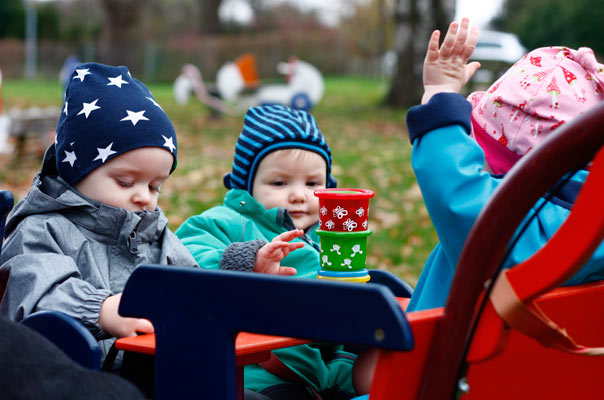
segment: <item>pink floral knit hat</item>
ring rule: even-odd
[[[491,170],[496,174],[504,174],[524,155],[541,142],[550,132],[588,109],[604,99],[604,65],[598,63],[592,50],[584,47],[577,50],[561,47],[548,47],[534,50],[527,54],[502,75],[486,92],[475,92],[469,95],[468,99],[472,104],[472,135],[484,151]]]

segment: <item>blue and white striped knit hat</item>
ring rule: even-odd
[[[245,115],[243,129],[236,143],[232,172],[225,175],[223,184],[229,189],[245,189],[251,194],[255,175],[259,164],[265,156],[274,151],[279,150],[296,148],[315,152],[324,158],[327,166],[327,187],[336,187],[336,180],[331,175],[331,165],[332,161],[331,152],[313,117],[305,111],[292,109],[281,105],[268,105],[250,108]]]
[[[116,67],[95,63],[86,63],[78,66],[73,72],[65,94],[65,101],[58,123],[55,144],[57,169],[61,177],[70,184],[75,184],[96,168],[115,157],[131,150],[144,147],[160,147],[172,153],[174,160],[171,171],[175,170],[177,157],[177,141],[174,129],[168,117],[147,88],[139,81],[131,77],[127,68],[123,66]]]

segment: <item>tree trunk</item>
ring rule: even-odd
[[[213,35],[222,33],[221,26],[218,14],[218,11],[221,4],[222,0],[199,0],[199,5],[201,13],[201,22],[200,26],[202,34]]]
[[[146,5],[145,0],[101,0],[102,7],[104,12],[105,21],[104,26],[105,30],[101,47],[101,55],[103,62],[114,65],[124,64],[128,65],[132,64],[132,51],[137,42],[141,43],[139,35],[139,29],[143,13],[143,9]]]
[[[386,105],[394,107],[403,107],[407,108],[419,103],[423,92],[422,67],[429,38],[432,31],[437,28],[446,33],[447,26],[454,16],[454,0],[397,0],[395,10],[395,48],[397,55],[397,66],[385,101]]]

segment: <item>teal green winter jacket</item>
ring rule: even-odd
[[[246,255],[239,252],[239,262],[246,261],[248,265],[243,265],[239,270],[252,271],[257,250],[266,242],[270,242],[275,236],[295,228],[291,219],[284,208],[275,208],[266,211],[246,190],[233,189],[226,193],[223,205],[212,208],[198,215],[188,218],[175,232],[191,253],[202,268],[218,269],[225,264],[222,256],[232,258],[232,249],[236,247],[250,253]],[[342,346],[327,344],[316,343],[273,351],[275,355],[291,368],[303,376],[309,385],[319,392],[330,390],[338,390],[353,394],[351,372],[355,356],[342,350]],[[305,246],[292,252],[281,262],[282,266],[294,267],[297,271],[295,278],[315,278],[320,267],[319,252],[319,239],[316,233],[317,224],[308,229],[304,236],[293,241],[303,241]],[[245,388],[258,392],[270,387],[287,382],[269,373],[257,365],[245,366]]]

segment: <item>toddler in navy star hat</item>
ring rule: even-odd
[[[315,278],[320,268],[319,238],[316,232],[319,220],[319,203],[313,192],[317,189],[336,186],[336,181],[331,175],[332,157],[330,149],[313,116],[304,111],[291,109],[280,105],[266,105],[248,109],[244,119],[243,126],[235,147],[232,171],[224,177],[224,183],[228,190],[223,204],[186,220],[176,233],[202,268],[260,272],[308,278]],[[351,380],[351,370],[355,356],[342,350],[341,346],[304,345],[275,351],[276,355],[316,392],[340,393],[347,399],[354,393]],[[291,384],[288,378],[281,379],[257,364],[245,368],[245,387],[273,398],[306,398],[308,387]]]
[[[99,339],[103,349],[107,351],[114,337],[132,336],[139,332],[151,332],[154,328],[148,320],[120,317],[117,311],[123,288],[127,279],[136,266],[142,263],[156,264],[197,265],[190,253],[167,227],[167,219],[157,205],[160,189],[176,166],[177,152],[175,131],[168,117],[147,88],[131,76],[127,68],[88,63],[80,65],[74,70],[68,85],[54,143],[46,152],[41,170],[34,179],[30,193],[16,205],[6,225],[7,238],[1,257],[0,275],[6,289],[0,308],[1,314],[17,321],[37,311],[54,310],[63,312],[79,320]]]

